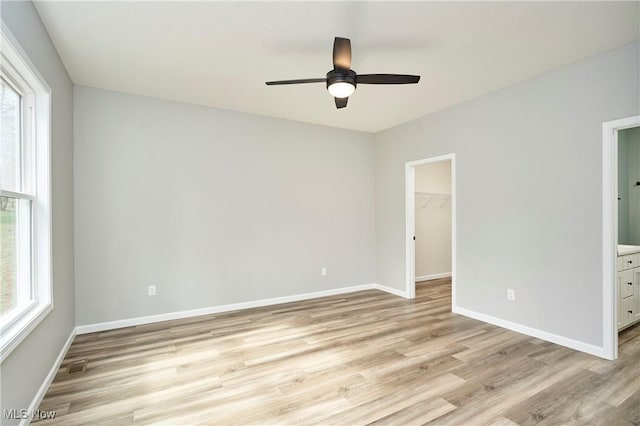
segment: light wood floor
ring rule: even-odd
[[[77,336],[39,409],[57,411],[56,424],[285,424],[358,425],[371,423],[400,425],[411,424],[468,425],[590,424],[611,426],[640,424],[640,326],[631,328],[620,334],[620,358],[614,363],[450,313],[450,281],[442,280],[418,284],[416,300],[410,301],[375,290],[262,308]],[[83,371],[82,359],[88,361]]]

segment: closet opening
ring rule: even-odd
[[[405,166],[406,186],[406,293],[409,298],[416,298],[416,285],[423,289],[429,286],[431,292],[442,289],[443,293],[448,293],[449,285],[451,290],[451,308],[455,307],[456,283],[456,230],[455,165],[455,154],[446,155],[408,162]]]

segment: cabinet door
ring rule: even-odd
[[[633,295],[634,291],[634,269],[627,269],[629,270],[622,271],[618,273],[619,283],[619,298],[624,299]]]
[[[633,269],[634,275],[634,292],[633,296],[634,302],[633,310],[634,314],[634,321],[640,321],[640,268]]]
[[[635,317],[634,310],[634,302],[635,302],[633,297],[628,297],[623,299],[622,298],[620,309],[621,322],[621,326],[625,326],[629,324],[634,321]]]
[[[623,327],[623,325],[622,318],[623,320],[622,311],[621,300],[622,300],[620,296],[621,292],[621,285],[622,279],[621,272],[618,272],[617,277],[617,296],[615,299],[615,307],[617,314],[617,328],[618,330]]]

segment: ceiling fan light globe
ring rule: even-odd
[[[333,97],[338,98],[346,98],[350,96],[354,93],[355,89],[354,85],[348,82],[336,82],[328,85],[328,90]]]

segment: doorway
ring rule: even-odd
[[[603,247],[603,354],[605,358],[613,360],[618,358],[618,287],[617,283],[618,257],[618,211],[619,199],[618,176],[618,137],[620,131],[640,126],[640,115],[627,118],[603,123]]]
[[[450,203],[451,218],[450,251],[451,249],[450,264],[452,311],[456,304],[456,170],[455,153],[405,163],[405,179],[406,221],[405,226],[406,232],[405,236],[406,244],[406,294],[408,298],[415,298],[416,280],[416,207],[417,197],[421,197],[420,202],[429,206],[432,202],[436,206]],[[423,191],[417,191],[416,184],[416,168],[428,164],[436,165],[444,162],[450,163],[450,193],[443,190]],[[440,274],[436,273],[422,277],[436,277]],[[449,274],[445,270],[441,277]]]

